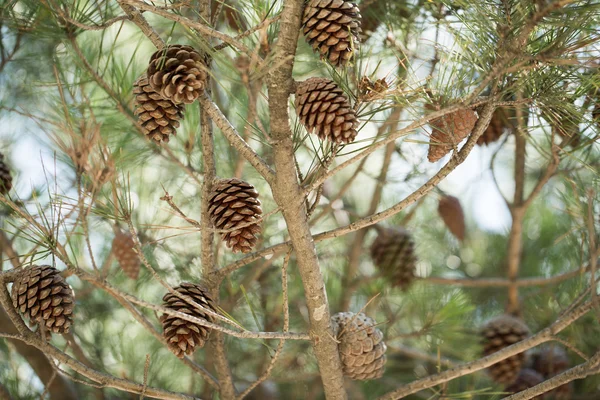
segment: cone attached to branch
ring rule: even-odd
[[[477,115],[472,109],[462,109],[432,120],[429,123],[432,129],[429,146],[428,159],[431,163],[437,161],[447,154],[457,145],[472,132],[477,120]]]
[[[169,99],[165,99],[151,87],[145,73],[135,82],[133,92],[135,96],[135,109],[134,113],[139,119],[144,134],[157,143],[164,142],[168,142],[171,135],[176,135],[176,130],[180,125],[179,121],[183,119],[183,105],[178,105]]]
[[[232,251],[246,253],[250,252],[257,242],[256,235],[260,233],[260,218],[262,211],[258,198],[259,194],[252,185],[240,179],[233,178],[217,180],[213,185],[212,192],[209,198],[209,213],[213,226],[217,229],[227,231],[221,233],[221,237]]]
[[[456,238],[462,241],[465,237],[465,219],[462,207],[458,199],[453,196],[443,196],[438,203],[438,212],[447,227]]]
[[[513,383],[506,387],[506,392],[513,393],[517,393],[538,385],[544,381],[544,377],[536,371],[532,369],[528,368],[523,368],[519,373]],[[548,397],[544,394],[532,398],[538,400],[543,400]]]
[[[72,317],[74,305],[74,296],[72,290],[56,268],[46,265],[39,266],[33,265],[21,270],[12,287],[11,294],[14,307],[22,314],[28,318],[33,325],[43,324],[47,332],[61,334],[68,333],[72,323]]]
[[[372,244],[370,250],[373,261],[380,271],[385,276],[391,281],[392,285],[405,289],[411,284],[414,278],[417,259],[414,248],[414,243],[412,237],[408,231],[400,227],[393,229],[380,228],[377,237]]]
[[[569,358],[564,348],[557,345],[547,345],[542,347],[540,351],[532,356],[533,360],[532,367],[546,379],[551,378],[567,370],[570,366]],[[573,388],[571,383],[569,383],[558,387],[549,393],[550,396],[554,396],[554,399],[559,400],[566,400],[571,398]]]
[[[132,235],[129,233],[117,232],[112,243],[112,250],[119,265],[125,274],[131,279],[137,279],[140,271],[140,258],[134,249],[135,245]]]
[[[344,312],[333,315],[331,319],[334,333],[338,341],[338,347],[342,363],[344,374],[354,380],[365,380],[378,379],[383,375],[386,359],[386,346],[383,340],[383,334],[376,326],[375,321],[361,313],[357,314],[349,312]]]
[[[201,55],[190,46],[182,45],[171,45],[157,51],[151,56],[149,65],[147,71],[147,75],[150,86],[164,98],[170,100],[176,104],[184,103],[189,104],[195,101],[205,89],[208,75],[206,66],[202,59]]]
[[[202,348],[209,337],[212,328],[206,327],[169,314],[163,314],[160,318],[163,328],[163,335],[167,341],[169,349],[178,357],[182,358],[186,355],[190,355],[198,348]],[[166,308],[214,323],[215,317],[209,314],[204,310],[192,303],[194,302],[211,311],[216,312],[215,306],[205,287],[199,284],[189,283],[183,283],[179,286],[173,289],[181,295],[190,297],[192,301],[182,299],[170,292],[164,295],[163,300]]]
[[[518,318],[505,314],[490,320],[483,328],[481,333],[484,347],[483,355],[486,356],[503,349],[528,337],[530,332],[526,324]],[[526,356],[525,353],[519,353],[495,364],[489,367],[488,371],[493,380],[499,383],[508,385],[515,381],[525,361]]]
[[[322,140],[328,139],[336,143],[352,143],[357,135],[358,120],[355,113],[342,89],[331,79],[314,77],[300,83],[297,88],[295,96],[295,106],[297,114],[309,133],[314,133]]]
[[[488,126],[481,136],[478,138],[477,145],[481,146],[488,145],[499,140],[505,132],[511,132],[514,128],[514,121],[510,120],[508,109],[505,107],[498,107],[494,112]]]
[[[337,67],[346,65],[352,58],[359,45],[359,39],[361,20],[360,10],[356,4],[345,0],[309,0],[304,10],[302,21],[302,29],[308,43],[312,46],[313,50],[319,52],[321,58],[327,58],[331,64]]]
[[[0,152],[0,194],[7,194],[12,187],[12,177],[8,166],[4,160],[4,155]]]

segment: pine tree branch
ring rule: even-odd
[[[120,6],[127,15],[140,29],[145,36],[147,36],[158,49],[162,49],[165,45],[165,42],[161,39],[157,32],[153,29],[141,13],[133,6],[128,4],[122,0],[117,0]]]

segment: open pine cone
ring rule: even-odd
[[[333,315],[331,320],[335,336],[339,342],[338,346],[343,367],[344,374],[354,380],[365,380],[378,379],[383,375],[386,359],[386,346],[383,340],[383,334],[375,325],[375,321],[361,313],[357,314],[349,312],[344,312]]]
[[[432,129],[428,155],[428,161],[433,162],[438,161],[447,154],[457,145],[472,132],[478,118],[476,113],[470,109],[462,109],[432,120],[429,123]]]
[[[438,212],[445,224],[453,235],[458,239],[462,241],[465,237],[465,218],[462,207],[458,199],[453,196],[443,196],[438,203]]]
[[[183,105],[177,105],[172,101],[164,98],[151,87],[145,74],[135,82],[133,92],[135,96],[135,109],[134,114],[139,118],[144,134],[157,143],[164,142],[169,142],[170,136],[176,134],[176,130],[180,125],[179,121],[183,119],[183,113],[184,109]]]
[[[209,337],[211,329],[201,325],[167,314],[163,314],[160,318],[163,328],[163,335],[167,341],[169,349],[178,357],[182,358],[186,355],[190,355],[198,348],[202,348]],[[176,311],[211,322],[215,321],[214,316],[210,315],[189,301],[181,299],[169,291],[163,296],[164,306],[174,311]],[[175,291],[185,296],[189,296],[194,302],[207,309],[216,312],[215,306],[205,287],[201,285],[192,283],[183,283],[179,286],[174,288]]]
[[[73,291],[56,268],[48,265],[32,265],[21,270],[11,289],[11,295],[14,307],[22,314],[28,318],[33,325],[37,325],[41,322],[49,333],[63,334],[69,332],[71,326],[74,303]]]
[[[547,379],[551,378],[567,370],[570,366],[570,362],[566,351],[561,347],[557,345],[546,345],[541,348],[539,352],[535,353],[532,357],[532,368],[542,375]],[[572,383],[573,382],[560,386],[547,394],[552,397],[556,400],[567,400],[571,398],[573,388]]]
[[[414,278],[417,259],[414,249],[414,242],[409,232],[403,228],[399,227],[394,229],[380,229],[377,237],[372,244],[370,250],[373,261],[383,275],[387,277],[391,282],[393,286],[398,286],[404,289],[408,287],[412,282]]]
[[[258,198],[259,194],[252,185],[239,179],[218,179],[213,185],[212,192],[209,198],[209,214],[213,225],[216,229],[228,231],[221,233],[221,237],[232,251],[246,253],[250,252],[257,242],[257,235],[261,230],[259,221],[262,211]]]
[[[140,271],[140,258],[134,249],[135,245],[132,235],[129,233],[117,232],[112,243],[112,250],[119,265],[127,276],[131,279],[137,279]]]
[[[192,47],[184,45],[171,45],[157,51],[152,55],[150,61],[147,71],[147,75],[150,86],[164,98],[170,100],[176,104],[186,103],[187,104],[194,102],[205,89],[208,76],[206,66],[199,53],[195,51]]]
[[[506,387],[506,392],[513,394],[520,392],[535,386],[543,382],[544,381],[544,377],[533,369],[523,368],[519,373],[516,379],[513,383]],[[535,400],[543,400],[547,398],[547,394],[543,394],[532,398]]]
[[[320,53],[321,58],[327,58],[331,64],[337,67],[345,65],[352,59],[355,51],[359,46],[359,39],[361,19],[360,11],[357,5],[349,1],[343,0],[309,0],[304,10],[302,22],[303,32],[309,44]]]
[[[484,350],[482,355],[486,356],[503,349],[528,337],[530,332],[526,324],[519,319],[510,315],[505,314],[491,320],[485,324],[481,332]],[[520,353],[501,361],[489,367],[488,371],[493,380],[499,383],[506,384],[510,384],[515,381],[525,361],[526,357],[526,353]]]
[[[12,178],[9,167],[7,165],[4,161],[4,155],[0,152],[0,194],[5,194],[9,192],[12,187]]]
[[[336,143],[352,143],[357,135],[358,120],[355,113],[342,89],[332,79],[314,77],[298,84],[295,96],[295,106],[297,114],[309,133],[315,133],[322,140],[328,139]]]

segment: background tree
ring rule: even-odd
[[[339,0],[178,0],[149,2],[138,0],[3,0],[0,15],[0,107],[3,157],[0,164],[2,214],[0,292],[0,399],[243,398],[269,399],[534,398],[596,399],[599,395],[600,341],[597,303],[599,118],[600,114],[599,32],[600,6],[597,1],[424,1],[366,0],[357,5]],[[53,312],[35,323],[36,307]]]

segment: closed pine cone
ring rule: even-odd
[[[544,377],[536,371],[528,368],[523,368],[519,373],[516,379],[513,383],[506,387],[506,392],[511,393],[511,394],[520,392],[535,386],[543,382],[544,381]],[[535,400],[542,400],[547,397],[544,393],[533,398]]]
[[[428,154],[428,159],[431,163],[437,161],[447,154],[466,137],[472,132],[477,120],[477,115],[472,109],[462,109],[432,120],[429,123],[432,129]]]
[[[438,203],[438,212],[445,224],[453,235],[458,239],[462,241],[465,237],[465,219],[462,207],[458,199],[453,196],[443,196]]]
[[[4,161],[4,155],[0,152],[0,194],[7,194],[12,187],[12,178],[9,167]]]
[[[164,98],[151,87],[145,74],[135,82],[133,92],[135,96],[135,109],[134,113],[140,121],[143,133],[156,142],[169,142],[170,136],[176,134],[176,130],[180,125],[180,120],[183,119],[183,105],[177,105],[170,100]]]
[[[481,136],[478,138],[477,145],[481,146],[490,144],[499,140],[505,131],[512,129],[512,123],[509,119],[509,116],[506,107],[498,107],[494,112],[488,126]]]
[[[399,227],[394,229],[380,229],[377,237],[372,244],[370,250],[374,264],[378,267],[382,274],[390,280],[393,286],[398,286],[404,289],[408,287],[412,282],[414,278],[417,259],[414,248],[414,243],[409,232],[403,228]]]
[[[147,71],[147,77],[152,88],[164,98],[170,100],[176,104],[186,103],[187,104],[194,102],[206,88],[206,84],[208,77],[206,67],[199,53],[195,51],[192,47],[184,45],[171,45],[157,51],[151,56],[149,65]]]
[[[129,233],[117,232],[112,243],[112,250],[120,267],[129,278],[134,279],[138,278],[140,270],[140,258],[134,249],[135,245],[132,235]]]
[[[43,323],[47,332],[61,334],[68,333],[71,325],[74,303],[73,291],[56,268],[46,265],[39,266],[33,265],[22,269],[13,284],[11,291],[13,306],[22,314],[28,318],[33,325]]]
[[[186,355],[190,355],[198,348],[202,348],[209,337],[211,330],[212,329],[168,314],[163,314],[160,318],[163,328],[163,335],[167,342],[169,348],[177,357],[182,358]],[[184,300],[169,292],[164,295],[163,299],[165,307],[185,314],[205,320],[212,323],[215,321],[215,317],[207,313],[187,300]],[[212,299],[208,294],[206,288],[201,285],[192,283],[183,283],[179,286],[173,289],[182,295],[190,297],[194,302],[207,309],[216,312],[216,308]]]
[[[352,143],[357,135],[358,120],[355,113],[342,89],[331,79],[314,77],[298,84],[295,96],[295,106],[297,114],[309,133],[314,133],[322,140],[328,139],[336,143]]]
[[[342,312],[331,317],[334,334],[339,342],[338,347],[342,363],[344,374],[354,380],[368,380],[380,378],[383,374],[385,367],[386,358],[385,354],[386,350],[386,346],[383,340],[383,334],[375,325],[375,321],[361,313],[357,314],[349,312]]]
[[[483,344],[484,350],[482,355],[486,356],[503,349],[528,337],[530,332],[528,328],[523,321],[512,316],[506,314],[495,318],[486,323],[482,330]],[[526,356],[525,353],[520,353],[501,361],[489,367],[488,371],[493,380],[499,383],[510,385],[517,377],[525,361]]]
[[[252,185],[240,179],[232,178],[230,179],[220,179],[213,184],[212,192],[209,198],[209,214],[213,225],[216,229],[228,231],[220,234],[222,238],[232,251],[246,253],[250,252],[257,242],[257,235],[261,230],[259,221],[262,211],[258,198],[259,194]]]
[[[565,371],[571,366],[565,349],[557,345],[548,345],[541,348],[539,352],[533,355],[533,368],[547,379],[548,379]],[[557,400],[570,399],[573,390],[572,383],[569,383],[556,388],[548,394]]]
[[[337,67],[345,65],[352,59],[355,51],[359,46],[359,39],[361,20],[360,10],[356,4],[345,0],[309,0],[304,10],[302,22],[303,32],[309,44],[320,54],[321,58],[327,58],[331,64]]]

